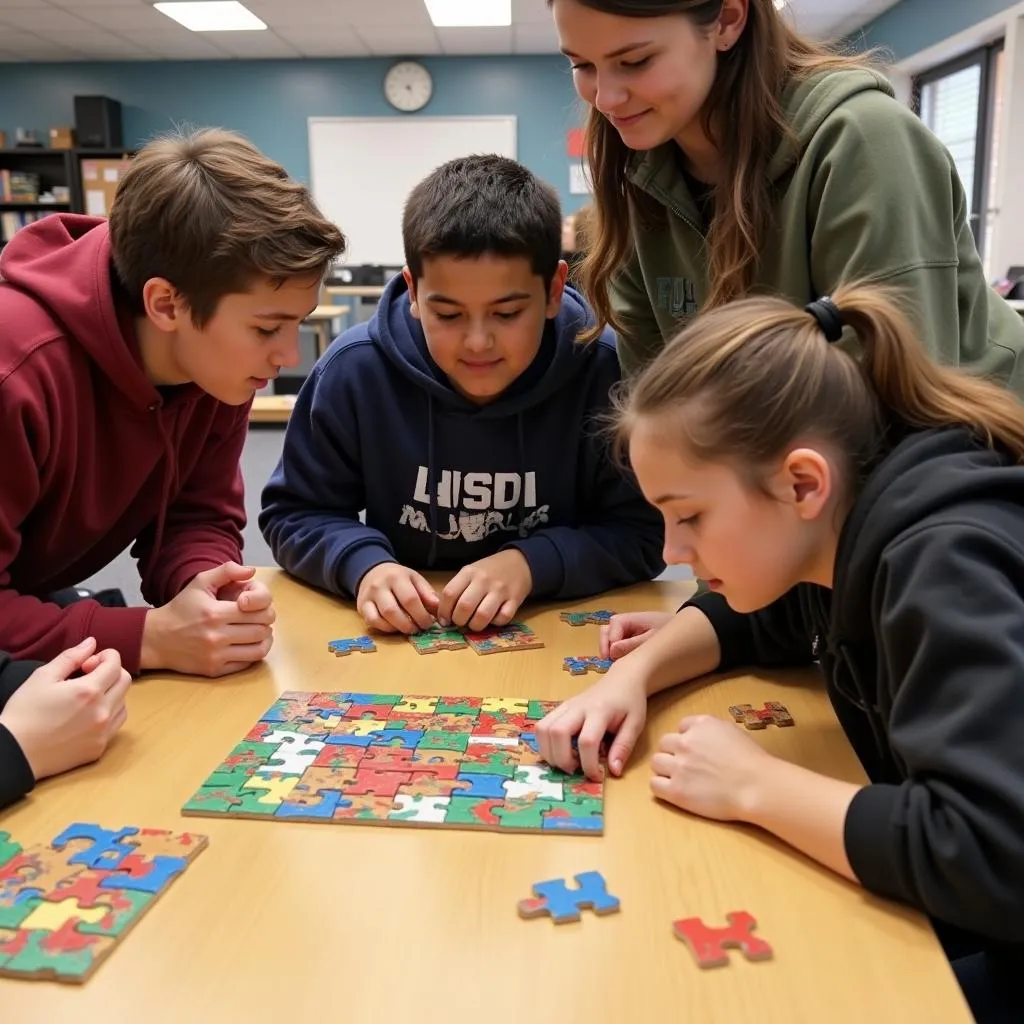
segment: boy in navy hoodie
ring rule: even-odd
[[[406,270],[389,284],[371,321],[351,328],[326,353],[300,391],[286,434],[283,457],[264,491],[260,527],[277,560],[288,572],[320,588],[352,598],[369,627],[411,633],[438,621],[476,629],[508,623],[527,596],[572,599],[652,578],[662,570],[662,529],[657,515],[614,463],[598,430],[620,372],[611,334],[588,346],[575,340],[592,315],[581,296],[565,285],[567,266],[560,260],[561,214],[556,193],[514,160],[491,155],[456,159],[437,169],[413,190],[403,215]],[[417,570],[454,574],[438,594]]]

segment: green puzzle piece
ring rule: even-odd
[[[403,699],[402,695],[394,694],[362,694],[360,703],[366,705],[393,705],[398,703]]]
[[[238,794],[238,802],[232,805],[228,810],[228,814],[253,814],[265,816],[273,816],[281,804],[261,803],[260,799],[266,795],[266,790],[260,790],[246,789]]]
[[[435,709],[435,714],[447,714],[476,715],[480,712],[480,708],[465,702],[445,702],[442,698],[438,703]]]
[[[417,749],[424,750],[450,750],[464,752],[468,749],[470,734],[466,733],[450,733],[434,731],[426,731],[423,736],[417,744]]]
[[[506,800],[503,805],[494,808],[494,813],[501,819],[501,828],[534,829],[543,829],[545,812],[561,807],[562,803],[549,800],[518,801],[512,800]]]
[[[131,905],[127,907],[112,908],[108,914],[114,918],[109,924],[98,923],[78,922],[77,931],[82,934],[114,937],[122,933],[143,911],[147,905],[155,899],[155,894],[128,890],[117,890],[118,901],[128,901]]]
[[[463,773],[494,775],[503,776],[507,778],[513,778],[518,767],[518,763],[514,755],[506,753],[488,753],[486,761],[467,760],[462,762],[461,769]]]
[[[526,718],[532,721],[538,721],[544,718],[548,712],[558,705],[558,701],[547,702],[536,700],[529,700]]]
[[[197,791],[182,808],[183,811],[192,811],[204,814],[209,813],[228,813],[231,809],[241,798],[237,787],[204,786]]]
[[[90,945],[97,940],[83,940],[81,948],[71,950],[47,951],[42,946],[42,942],[55,933],[38,929],[34,929],[26,933],[28,938],[18,951],[5,958],[0,953],[0,963],[7,972],[17,972],[29,976],[52,973],[61,978],[77,979],[86,974],[92,969],[94,957]]]
[[[6,905],[0,904],[0,929],[18,929],[21,924],[38,905],[43,902],[42,897],[34,897],[12,905]]]
[[[6,832],[0,832],[0,866],[1,866],[22,852],[22,848],[20,844],[11,840],[10,833]]]

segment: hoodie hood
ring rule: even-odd
[[[52,214],[18,231],[0,255],[0,279],[25,292],[47,310],[49,317],[62,327],[63,336],[81,346],[121,394],[136,408],[147,409],[160,402],[160,395],[144,373],[130,315],[119,312],[114,302],[115,286],[108,223],[105,219],[73,214]]]
[[[799,160],[807,145],[831,114],[853,97],[865,92],[881,92],[892,98],[895,93],[890,83],[878,72],[867,68],[847,71],[826,71],[789,85],[783,99],[785,116],[793,132],[793,138],[781,141],[769,165],[768,176],[773,183],[790,171]],[[629,162],[628,175],[633,184],[693,224],[700,224],[702,219],[679,167],[679,145],[671,141],[648,151],[635,153]]]
[[[1003,501],[1024,507],[1024,473],[1006,472],[1012,462],[1004,452],[987,448],[966,429],[950,428],[911,433],[897,445],[868,478],[841,531],[836,559],[834,594],[842,596],[833,603],[833,636],[839,641],[855,640],[872,634],[874,627],[870,620],[876,572],[886,548],[911,531],[943,516],[949,509],[962,518],[972,506],[991,508]],[[981,521],[992,520],[992,512],[978,511]]]
[[[517,415],[542,403],[560,390],[590,363],[595,346],[578,344],[576,338],[581,331],[594,321],[580,294],[570,287],[565,288],[559,314],[547,323],[545,332],[552,332],[550,358],[543,369],[536,362],[500,396],[486,405],[480,406],[459,395],[448,383],[427,352],[420,322],[411,314],[409,294],[404,278],[399,274],[389,282],[367,329],[372,340],[385,354],[389,362],[427,394],[431,400],[450,411],[490,419]],[[537,358],[543,360],[543,344]]]

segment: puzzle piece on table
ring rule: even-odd
[[[408,640],[419,654],[431,654],[443,650],[457,650],[467,647],[466,639],[462,631],[456,628],[446,628],[436,624],[428,629],[409,636]]]
[[[620,900],[608,893],[606,883],[602,875],[596,870],[575,875],[576,888],[570,889],[563,878],[533,884],[534,898],[518,901],[518,912],[521,917],[528,918],[550,915],[556,924],[579,921],[582,909],[592,909],[595,914],[602,915],[618,911],[620,907]]]
[[[735,722],[742,724],[749,730],[759,730],[766,729],[768,725],[773,724],[779,727],[790,727],[795,725],[794,720],[785,705],[775,701],[767,701],[761,709],[756,709],[750,704],[735,705],[728,709]]]
[[[363,635],[352,638],[344,638],[328,641],[328,651],[338,657],[343,657],[353,653],[371,653],[377,650],[376,645],[372,638],[367,635]]]
[[[773,954],[771,946],[762,939],[752,934],[757,922],[747,911],[727,913],[728,926],[717,928],[707,927],[699,917],[679,920],[673,923],[674,934],[688,945],[701,969],[727,965],[729,960],[728,948],[739,948],[748,960],[757,961],[771,958]]]
[[[466,631],[465,639],[478,655],[544,648],[544,644],[529,627],[522,623],[513,622],[501,627],[490,627],[481,631]]]
[[[597,656],[576,656],[563,658],[563,670],[573,675],[585,675],[589,670],[602,674],[608,671],[612,665],[612,659],[604,659]]]
[[[557,830],[580,835],[599,835],[603,827],[603,784],[589,784],[582,774],[566,775],[542,763],[533,729],[558,703],[514,697],[476,697],[340,693],[284,693],[261,719],[259,737],[238,745],[185,804],[183,814],[340,823],[364,823],[414,827],[489,828],[501,832]],[[0,905],[0,928],[32,910]],[[107,845],[100,844],[96,856],[117,856],[117,838],[107,836]],[[318,739],[295,729],[316,722]]]
[[[47,844],[40,844],[21,851],[6,833],[0,835],[0,976],[78,982],[85,981],[148,908],[155,902],[207,844],[206,836],[129,827],[111,831],[93,823],[73,823]]]
[[[614,612],[607,610],[595,610],[591,611],[560,612],[560,620],[574,627],[589,624],[605,625],[609,623]]]

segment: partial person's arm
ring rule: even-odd
[[[249,404],[237,407],[224,406],[216,411],[213,427],[204,444],[203,453],[189,477],[181,483],[168,508],[158,550],[153,547],[157,539],[155,525],[146,528],[133,547],[132,555],[138,559],[144,598],[157,607],[170,601],[199,573],[229,562],[241,562],[242,530],[245,525],[244,486],[240,462],[248,430]]]
[[[891,285],[900,290],[924,346],[940,362],[999,380],[1024,396],[1024,322],[988,284],[970,226],[968,201],[949,152],[915,115],[878,93],[869,91],[848,101],[825,123],[812,143],[818,161],[810,199],[810,273],[818,293],[827,294],[840,284],[859,279]]]
[[[0,810],[27,795],[34,788],[35,778],[21,746],[4,724],[0,720]],[[13,694],[42,663],[28,661],[13,661],[7,653],[0,652],[0,713]]]
[[[353,402],[346,393],[337,351],[316,366],[301,388],[287,426],[282,458],[263,492],[259,526],[277,562],[292,575],[324,590],[347,597],[354,597],[364,574],[380,563],[398,561],[385,534],[362,523],[358,517],[367,500]]]

